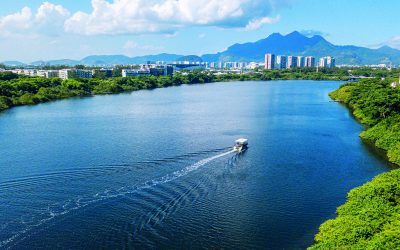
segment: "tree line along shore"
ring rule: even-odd
[[[156,76],[124,77],[105,77],[103,74],[93,78],[75,78],[64,80],[57,78],[31,77],[19,75],[9,72],[0,72],[0,111],[16,106],[27,105],[32,105],[59,99],[63,99],[71,97],[80,97],[104,94],[113,94],[125,92],[129,92],[146,89],[151,89],[182,85],[183,84],[198,84],[214,82],[239,81],[256,80],[283,80],[296,79],[319,80],[345,80],[349,78],[349,74],[345,70],[333,69],[324,69],[319,72],[311,69],[295,69],[291,70],[258,71],[242,74],[229,73],[221,74],[216,74],[206,71],[180,72],[170,76]]]
[[[294,68],[296,69],[273,70],[255,70],[254,72],[238,74],[232,73],[217,74],[207,71],[180,72],[170,76],[153,76],[131,77],[123,78],[118,75],[110,77],[107,77],[99,72],[95,73],[94,78],[89,79],[79,78],[75,78],[64,80],[57,78],[32,77],[14,74],[10,72],[0,72],[0,112],[15,106],[30,105],[61,99],[73,97],[79,97],[137,91],[138,90],[159,88],[173,86],[178,86],[184,84],[198,84],[214,82],[262,80],[349,80],[352,76],[375,77],[392,77],[400,72],[400,69],[393,70],[364,68],[334,68],[330,69],[324,68],[318,70],[314,68]]]
[[[120,77],[83,79],[78,78],[65,80],[54,78],[30,77],[17,75],[9,72],[0,72],[0,111],[16,106],[37,104],[54,100],[72,97],[81,97],[102,94],[111,94],[189,84],[199,84],[217,82],[259,80],[347,80],[355,76],[369,77],[356,82],[346,83],[337,90],[330,93],[331,98],[345,104],[352,110],[355,117],[368,128],[359,136],[364,140],[368,141],[387,152],[388,160],[400,166],[400,84],[392,84],[397,82],[400,70],[361,68],[353,69],[335,68],[333,69],[324,69],[318,72],[312,69],[264,70],[243,74],[236,74],[230,73],[217,75],[210,72],[183,72],[168,76],[149,76],[124,78]],[[379,175],[371,181],[360,187],[354,189],[349,192],[346,203],[337,209],[337,217],[322,224],[315,238],[315,244],[309,249],[400,249],[400,169]]]
[[[319,232],[315,237],[315,245],[308,249],[400,249],[400,169],[395,169],[385,173],[381,174],[362,186],[351,190],[348,194],[346,203],[337,209],[337,217],[323,223],[320,227]],[[351,110],[354,115],[367,129],[360,134],[361,139],[366,141],[385,151],[390,162],[400,165],[400,83],[398,78],[385,79],[373,78],[345,84],[338,89],[330,93],[331,98],[344,104]]]

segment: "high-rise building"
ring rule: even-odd
[[[330,56],[328,56],[327,59],[327,64],[328,68],[334,68],[336,66],[336,62],[335,58],[334,58]]]
[[[296,68],[298,63],[298,58],[295,56],[288,56],[287,63],[287,68]]]
[[[299,68],[303,68],[305,65],[305,58],[302,56],[298,56],[297,59],[297,67]]]
[[[312,56],[309,56],[305,57],[305,67],[315,67],[315,58]]]
[[[265,57],[265,69],[274,69],[275,67],[275,55],[273,54],[266,54]]]
[[[280,55],[276,57],[276,68],[283,69],[285,69],[287,66],[287,57],[283,55]]]
[[[335,58],[334,58],[330,56],[328,56],[320,58],[319,63],[319,67],[324,68],[334,68],[336,66],[336,62]]]
[[[326,59],[327,58],[323,57],[319,59],[319,67],[324,68],[326,67],[327,61],[326,63]]]

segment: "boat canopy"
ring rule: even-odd
[[[242,138],[238,139],[234,142],[237,144],[243,145],[247,145],[248,143],[248,139]]]

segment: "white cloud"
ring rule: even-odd
[[[21,11],[16,13],[5,16],[4,17],[0,17],[0,32],[3,36],[7,36],[11,35],[16,31],[29,29],[31,26],[30,22],[32,17],[32,13],[30,8],[26,7],[24,7]]]
[[[39,34],[50,35],[55,35],[63,31],[63,26],[65,21],[70,15],[69,11],[60,5],[55,5],[48,2],[44,2],[38,9],[34,16],[32,11],[29,7],[25,7],[19,12],[12,14],[6,16],[0,17],[0,36],[34,36]]]
[[[275,14],[276,10],[287,6],[294,0],[92,0],[92,11],[87,13],[79,11],[72,14],[64,7],[46,1],[35,11],[26,6],[19,12],[0,17],[0,36],[29,37],[35,37],[40,35],[55,36],[64,32],[87,35],[108,35],[154,33],[161,33],[171,37],[182,27],[195,26],[211,26],[223,28],[232,28],[246,30],[252,30],[257,29],[264,25],[278,22],[279,18],[270,17]]]
[[[64,23],[70,15],[69,11],[60,5],[55,5],[48,2],[44,2],[39,8],[35,16],[34,24],[37,29],[47,34],[54,35],[58,33],[63,30]]]
[[[393,48],[400,49],[400,35],[393,37],[387,41],[381,44],[379,45],[381,46],[385,46],[383,45],[389,46]]]
[[[88,35],[138,34],[143,33],[172,33],[181,27],[190,26],[214,26],[228,28],[245,28],[248,30],[259,28],[263,25],[272,23],[279,20],[269,17],[275,10],[286,6],[292,0],[183,0],[113,0],[109,2],[105,0],[92,0],[92,12],[88,13],[79,11],[73,14],[65,23],[65,31],[74,33]]]
[[[321,32],[323,31],[313,30],[301,30],[300,33],[308,37],[311,37],[316,35],[325,37],[329,36],[329,33]]]
[[[248,31],[249,30],[254,30],[258,29],[267,24],[271,24],[279,22],[280,18],[279,15],[278,17],[272,18],[268,17],[264,17],[256,19],[249,21],[249,22],[244,29],[244,30]]]

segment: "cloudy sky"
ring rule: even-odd
[[[398,25],[400,21],[400,1],[396,0],[235,0],[50,0],[0,0],[0,61],[9,60],[17,60],[27,62],[38,60],[63,59],[80,59],[88,55],[99,54],[123,54],[131,56],[160,53],[164,52],[182,54],[201,54],[221,51],[233,44],[259,40],[275,32],[285,34],[297,30],[308,35],[319,34],[335,44],[351,44],[370,47],[388,45],[400,49],[400,29]]]

